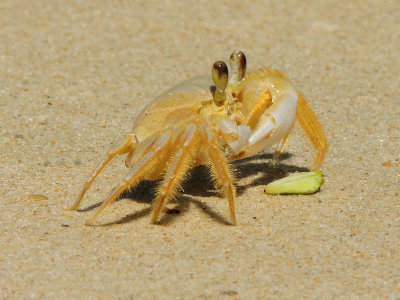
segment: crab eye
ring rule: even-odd
[[[239,51],[235,51],[231,54],[230,58],[230,62],[232,73],[230,81],[231,84],[236,83],[241,81],[245,75],[246,69],[247,64],[246,57],[243,52]]]
[[[220,61],[216,61],[218,62],[215,62],[212,68],[212,78],[214,82],[215,86],[215,91],[213,96],[215,104],[220,105],[222,105],[225,99],[225,91],[228,81],[228,70],[227,66],[224,62]]]

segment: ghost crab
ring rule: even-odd
[[[113,150],[109,151],[85,183],[79,196],[70,209],[77,210],[86,192],[104,167],[117,155],[126,155],[125,165],[130,170],[120,184],[113,188],[108,197],[85,224],[89,225],[99,216],[101,212],[121,195],[123,191],[134,186],[144,179],[154,180],[162,178],[153,207],[152,222],[156,223],[169,200],[175,195],[189,168],[203,164],[210,165],[213,176],[220,185],[228,202],[231,224],[236,225],[234,176],[227,161],[252,156],[264,150],[269,146],[279,143],[273,159],[278,159],[285,146],[296,117],[317,150],[317,154],[314,163],[314,168],[318,168],[324,159],[327,147],[326,139],[320,123],[306,100],[279,70],[264,68],[246,74],[246,57],[241,51],[234,51],[230,57],[231,75],[229,79],[227,65],[221,61],[214,63],[211,75],[214,85],[208,76],[196,77],[180,84],[167,91],[152,102],[143,110],[137,119],[131,134],[127,135],[126,141]]]

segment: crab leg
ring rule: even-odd
[[[76,210],[79,206],[85,194],[92,184],[97,177],[103,169],[115,156],[133,152],[134,147],[136,143],[135,139],[135,135],[130,135],[127,141],[126,141],[120,146],[116,150],[108,152],[101,161],[95,169],[92,174],[89,180],[86,181],[78,197],[74,203],[68,209],[72,210]]]
[[[327,151],[328,145],[325,134],[321,125],[315,113],[310,106],[308,102],[301,93],[297,90],[298,96],[298,101],[297,108],[296,117],[300,124],[303,129],[311,141],[313,145],[318,151],[313,164],[313,169],[318,169],[321,165],[324,159],[325,155]],[[279,76],[289,81],[289,79],[283,74],[275,69]]]
[[[220,149],[218,143],[209,130],[205,125],[201,125],[201,133],[202,141],[206,144],[206,148],[208,156],[211,162],[211,166],[214,176],[223,189],[225,195],[228,201],[229,207],[230,216],[232,225],[236,225],[235,203],[236,193],[235,188],[233,185],[234,178],[224,155]]]
[[[108,198],[103,203],[95,213],[86,221],[85,225],[89,225],[95,221],[102,211],[118,198],[124,190],[134,186],[149,173],[156,164],[161,153],[167,151],[169,148],[170,143],[169,143],[171,134],[168,131],[160,136],[147,152],[137,163],[123,180],[121,184],[113,188]]]
[[[276,165],[278,161],[280,156],[286,147],[290,136],[290,133],[288,133],[280,142],[277,149],[274,154],[273,157],[272,164],[275,165]]]
[[[136,147],[135,146],[135,151],[129,153],[125,160],[125,166],[130,169],[145,155],[154,144],[164,140],[166,138],[170,138],[170,137],[169,133],[168,135],[164,134],[162,138],[160,140],[161,133],[158,132],[148,137],[142,141],[138,143]]]
[[[321,125],[318,120],[315,113],[311,108],[309,104],[299,92],[298,97],[298,105],[296,117],[299,122],[314,146],[318,151],[314,161],[313,169],[318,169],[320,166],[325,156],[328,146],[324,132]]]
[[[175,193],[184,178],[186,171],[190,168],[192,159],[197,149],[198,139],[196,135],[197,128],[195,124],[189,124],[182,136],[178,137],[176,144],[178,148],[172,160],[168,165],[166,174],[162,182],[158,191],[158,196],[153,207],[152,220],[153,224],[157,222],[164,207]]]

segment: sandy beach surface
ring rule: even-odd
[[[400,29],[400,5],[399,1],[159,1],[36,1],[4,0],[0,7],[0,299],[362,299],[400,299]],[[145,182],[112,205],[97,221],[95,226],[84,226],[85,221],[101,203],[115,184],[128,172],[121,158],[116,159],[97,180],[86,196],[79,211],[64,210],[78,195],[82,185],[113,141],[117,141],[131,130],[135,117],[157,95],[181,81],[200,74],[209,74],[215,60],[227,60],[235,48],[246,52],[249,70],[265,66],[282,70],[310,102],[324,127],[330,146],[322,167],[325,183],[317,194],[270,196],[263,193],[263,185],[293,172],[311,168],[315,151],[298,124],[278,165],[271,167],[272,150],[235,164],[238,191],[237,208],[238,226],[230,226],[226,202],[215,188],[206,169],[201,167],[191,171],[191,177],[182,185],[183,193],[168,205],[169,211],[158,225],[151,225],[151,204],[155,196],[155,182]]]

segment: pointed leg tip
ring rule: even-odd
[[[76,205],[73,205],[69,206],[64,206],[63,209],[66,210],[74,211],[78,209],[78,206]]]
[[[92,226],[94,221],[97,219],[98,215],[98,213],[96,213],[93,215],[87,220],[86,221],[84,224],[86,226]]]
[[[82,196],[82,195],[74,201],[72,205],[68,206],[65,206],[64,209],[69,210],[76,210],[78,209],[83,197]]]
[[[312,167],[312,170],[318,170],[320,168],[321,164],[322,163],[314,163]]]
[[[151,224],[155,225],[159,223],[158,220],[158,216],[156,217],[157,216],[153,216],[151,220]]]

